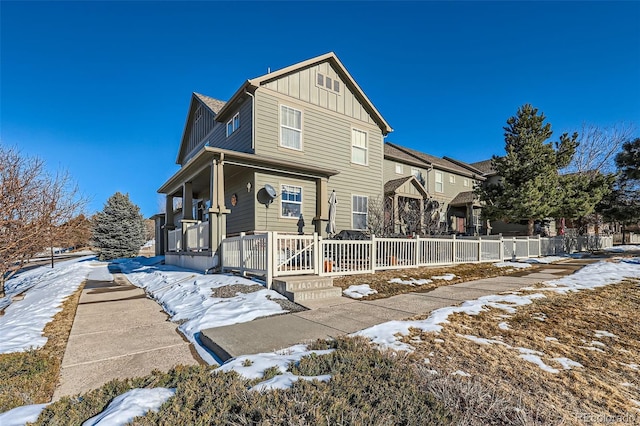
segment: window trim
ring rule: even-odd
[[[449,183],[451,184],[455,184],[456,182],[456,177],[455,175],[450,173],[449,176]]]
[[[434,171],[434,191],[438,193],[444,193],[444,184],[443,180],[444,176],[443,172],[438,171]],[[438,184],[440,184],[440,190],[438,190]],[[438,181],[438,177],[440,177],[440,181]]]
[[[354,127],[352,127],[351,131],[352,135],[351,146],[351,163],[362,166],[369,166],[368,160],[369,148],[368,150],[369,141],[368,132]],[[354,146],[354,137],[353,139],[354,132],[358,132],[365,135],[365,146],[364,150],[365,156],[364,163],[356,162],[353,156],[354,148],[358,149],[362,149],[364,148]]]
[[[279,125],[279,146],[283,148],[298,151],[303,151],[303,110],[299,109],[283,104],[279,104],[279,113],[278,117]],[[298,129],[282,124],[282,108],[286,108],[300,113],[300,129]],[[298,131],[300,136],[300,146],[299,148],[283,145],[282,132],[283,128]]]
[[[303,214],[303,187],[300,185],[285,183],[280,183],[280,208],[279,217],[285,219],[299,219],[299,215],[297,216],[287,216],[283,215],[283,203],[298,204],[300,205],[300,214]],[[300,188],[300,201],[285,200],[282,196],[284,192],[284,188],[285,186],[293,188]]]
[[[227,122],[226,127],[226,132],[227,132],[226,136],[228,137],[234,133],[240,127],[240,123],[239,112],[238,112]],[[230,129],[230,125],[231,127],[231,132]]]
[[[318,71],[316,71],[316,75],[315,82],[316,87],[321,88],[331,93],[338,95],[342,95],[342,89],[343,83],[337,78],[339,77],[330,76],[326,73]],[[327,80],[332,82],[330,86],[331,87],[327,87]],[[319,79],[322,79],[322,84],[319,83]]]
[[[467,178],[463,178],[463,185],[464,187],[468,187],[470,186],[469,183],[469,179]]]
[[[351,229],[356,230],[368,230],[368,200],[369,196],[356,194],[352,194],[351,199]],[[364,213],[359,211],[355,211],[355,197],[360,197],[366,199],[366,206],[367,210]],[[365,228],[355,228],[354,215],[357,214],[365,214]]]
[[[395,163],[395,173],[398,174],[403,175],[404,173],[404,165],[400,163]]]

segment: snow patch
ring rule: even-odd
[[[619,338],[616,335],[607,331],[601,330],[596,330],[594,334],[594,336],[597,338],[606,337],[615,338]]]
[[[408,280],[404,280],[400,278],[394,278],[392,279],[387,282],[392,283],[407,285],[413,285],[413,286],[417,285],[421,285],[428,284],[432,282],[432,280],[426,279],[417,279],[411,278]]]
[[[40,414],[48,404],[35,404],[33,405],[29,405],[17,407],[6,412],[0,414],[0,425],[7,426],[22,426],[27,423],[31,423],[36,421]]]
[[[584,366],[578,362],[577,362],[565,357],[561,357],[559,358],[552,358],[552,361],[556,361],[557,362],[566,370],[572,369],[574,367],[580,368]]]
[[[508,268],[506,267],[513,268],[517,268],[522,269],[531,267],[532,265],[528,263],[516,262],[500,262],[492,264],[494,265],[494,266],[502,268]]]
[[[130,422],[134,417],[143,415],[150,411],[157,412],[162,404],[175,394],[175,389],[158,388],[152,389],[133,389],[115,398],[107,407],[104,411],[84,422],[81,426],[107,426],[124,425]]]
[[[369,284],[364,284],[360,285],[352,285],[344,291],[343,289],[343,294],[354,299],[359,299],[363,297],[378,293],[377,290],[370,288]]]
[[[555,369],[544,363],[538,355],[530,354],[522,354],[518,356],[527,361],[535,364],[541,369],[550,373],[555,374],[559,373],[559,370]]]
[[[621,245],[612,247],[608,248],[605,248],[604,251],[615,253],[631,252],[636,251],[640,251],[640,245]]]
[[[328,382],[332,375],[306,376],[301,376],[295,375],[289,372],[285,372],[270,379],[259,383],[251,388],[249,389],[254,391],[263,392],[275,389],[282,389],[282,390],[290,388],[293,384],[299,380],[304,380],[311,381],[316,380],[322,382]]]
[[[454,372],[450,374],[453,375],[455,375],[463,377],[469,377],[472,375],[466,372],[461,370],[458,370]]]
[[[507,322],[500,322],[498,325],[499,328],[503,330],[510,330],[510,327]]]
[[[434,280],[444,280],[449,281],[454,279],[455,277],[456,279],[456,275],[451,273],[448,273],[443,275],[437,276],[432,276],[431,279]]]

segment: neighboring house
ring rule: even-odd
[[[401,219],[403,210],[417,209],[424,214],[420,214],[422,229],[430,233],[452,233],[476,235],[484,233],[485,229],[480,222],[480,205],[473,193],[474,185],[485,180],[483,173],[470,165],[448,157],[440,158],[395,144],[387,142],[384,147],[384,167],[385,195],[392,212],[389,216],[393,220],[395,233],[409,233],[417,231]]]
[[[243,232],[270,231],[297,233],[303,217],[303,231],[326,235],[330,192],[336,190],[337,200],[336,229],[366,229],[369,201],[383,192],[383,139],[392,129],[348,72],[334,53],[328,53],[244,82],[227,103],[193,92],[176,163],[182,167],[157,191],[166,195],[165,246],[167,263],[200,268],[213,266],[211,258],[224,236]],[[262,203],[271,199],[264,189],[268,184],[277,192],[272,204]],[[182,204],[182,214],[174,214],[175,199]]]

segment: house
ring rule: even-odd
[[[455,233],[476,235],[484,233],[484,228],[480,222],[481,206],[473,192],[474,186],[486,180],[483,172],[464,162],[447,157],[440,158],[393,143],[387,142],[384,147],[384,166],[385,196],[392,212],[391,217],[395,232],[406,233],[416,232],[420,229],[425,233],[433,234],[444,233]],[[422,221],[418,229],[411,220],[403,220],[403,211],[420,211],[419,217]]]
[[[337,193],[336,229],[366,229],[369,201],[383,193],[384,138],[392,129],[334,53],[327,53],[273,72],[245,81],[228,101],[224,102],[198,93],[192,94],[176,162],[181,168],[159,188],[158,192],[166,195],[166,210],[163,227],[165,262],[203,270],[214,265],[213,256],[224,236],[265,230],[294,233],[298,232],[326,234],[330,193]],[[178,203],[182,210],[176,213]]]

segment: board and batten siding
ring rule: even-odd
[[[374,124],[373,119],[353,93],[349,89],[334,68],[327,61],[322,63],[303,69],[267,83],[263,86],[269,89],[292,98],[308,103],[369,123]],[[340,88],[339,93],[316,85],[318,73],[330,78],[339,82]]]
[[[414,166],[396,160],[384,159],[383,164],[383,174],[385,183],[389,181],[412,175],[411,171],[415,168],[419,170],[425,180],[425,188],[431,195],[433,191],[429,191],[428,184],[428,179],[432,176],[429,176],[429,170],[426,168]],[[403,167],[403,174],[396,173],[396,164],[401,164]]]
[[[238,172],[225,177],[225,202],[226,206],[231,212],[227,216],[227,235],[235,234],[254,230],[255,220],[254,218],[256,209],[255,204],[255,180],[253,170],[241,168],[238,168]],[[232,207],[231,198],[234,193],[237,197],[237,205]],[[251,182],[251,191],[247,192],[247,183]],[[230,168],[225,169],[230,170]]]
[[[338,230],[352,229],[352,195],[367,196],[371,200],[382,196],[383,188],[383,139],[381,130],[375,123],[361,120],[329,110],[320,106],[304,102],[263,87],[256,91],[256,154],[263,155],[288,161],[302,163],[339,171],[339,173],[328,180],[328,193],[335,189],[339,201],[337,209],[336,226]],[[302,151],[280,147],[280,128],[279,113],[281,104],[302,111]],[[352,164],[352,132],[353,128],[367,133],[367,149],[368,165]]]
[[[309,234],[314,232],[313,218],[315,217],[316,209],[316,183],[314,179],[309,179],[262,172],[255,172],[255,191],[252,191],[255,211],[255,229],[260,231],[265,230],[290,233],[297,233],[298,227],[297,228],[298,217],[282,217],[282,199],[281,197],[282,185],[290,185],[302,188],[302,205],[301,209],[305,223],[304,232]],[[268,208],[257,201],[256,192],[266,184],[273,186],[278,196]]]
[[[209,146],[219,148],[248,153],[252,153],[252,104],[250,99],[245,101],[232,113],[228,119],[223,122],[216,122],[211,131],[202,137],[202,138],[186,156],[182,162],[183,165],[197,152],[208,143]],[[227,137],[226,130],[227,123],[239,111],[240,124],[237,130]],[[212,112],[207,109],[208,114]]]

